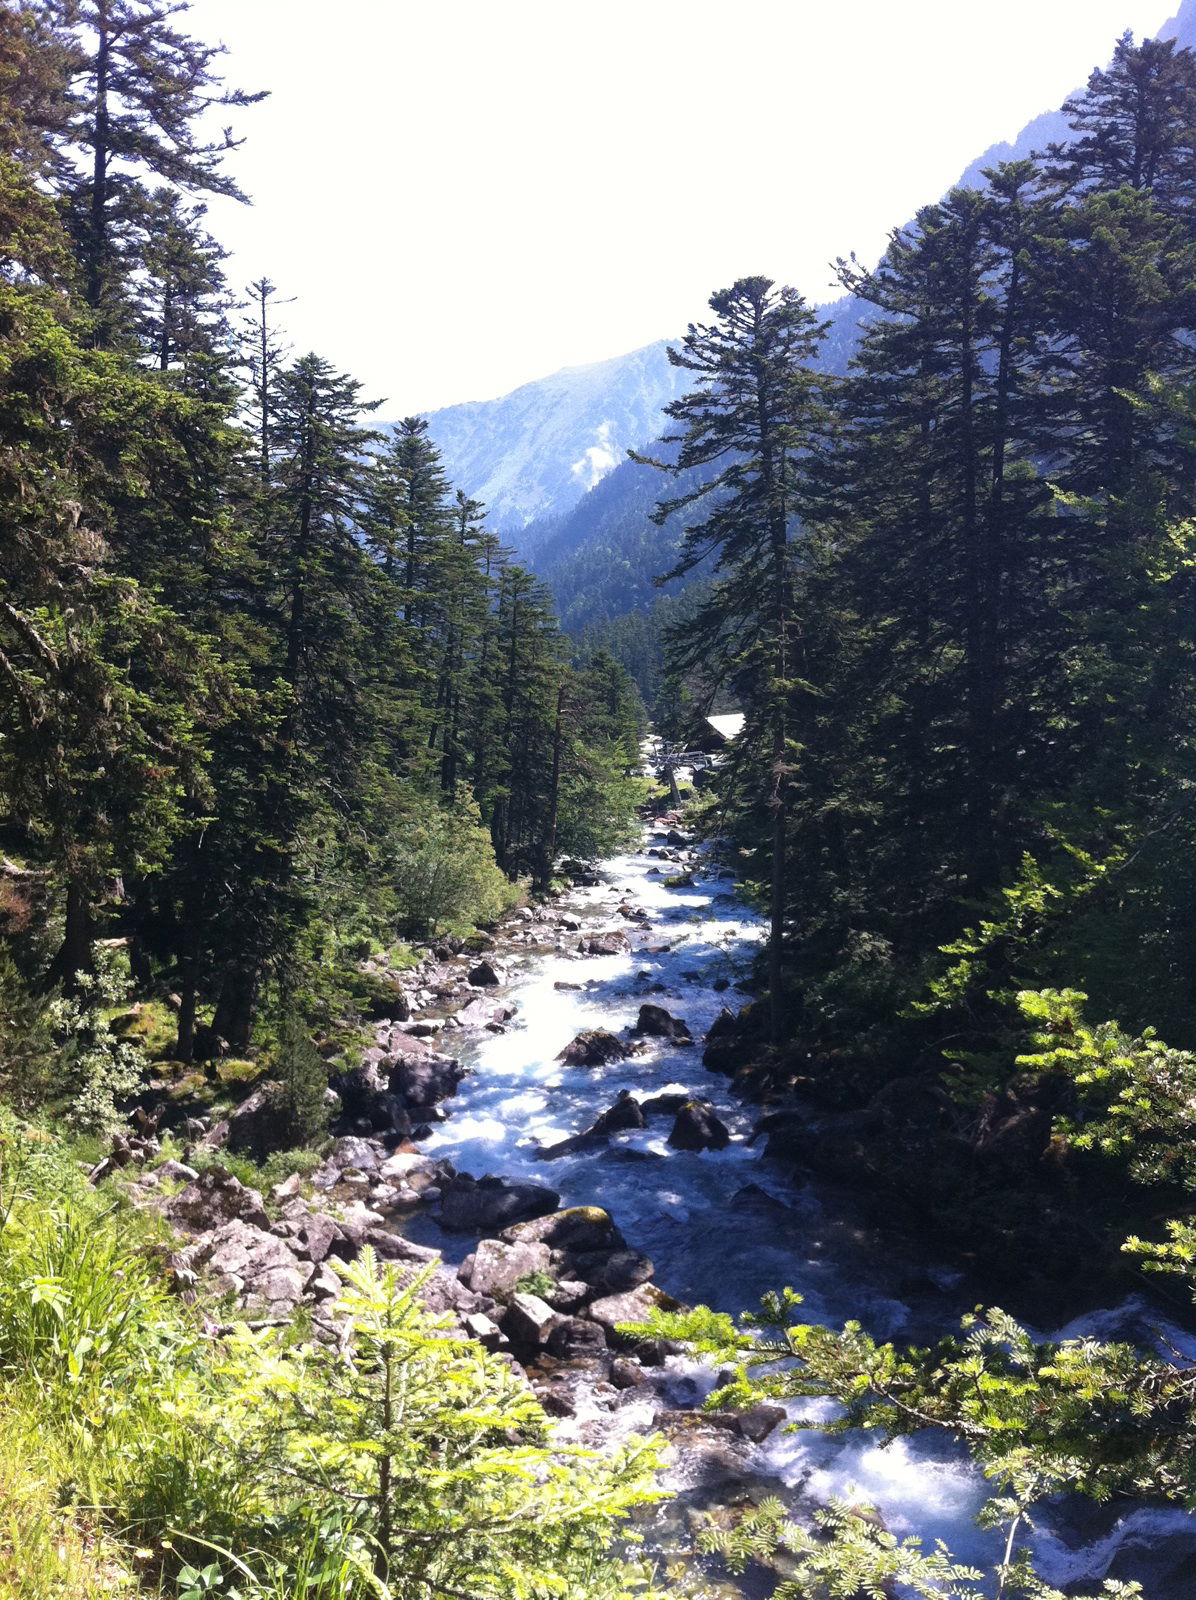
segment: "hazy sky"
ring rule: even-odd
[[[296,302],[284,314],[296,350],[315,349],[365,383],[387,417],[498,394],[565,365],[595,361],[674,334],[703,313],[708,294],[745,273],[766,273],[817,300],[831,297],[829,261],[841,253],[877,257],[888,229],[943,192],[970,160],[1078,87],[1126,28],[1147,36],[1178,10],[1177,0],[604,0],[192,0],[191,31],[229,46],[229,81],[272,97],[235,115],[247,141],[230,164],[255,205],[212,204],[214,232],[235,252],[230,275],[237,286],[265,272]]]

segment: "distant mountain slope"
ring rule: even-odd
[[[650,607],[657,593],[652,586],[653,575],[666,571],[675,559],[680,529],[673,526],[655,527],[648,516],[656,497],[670,488],[652,469],[625,462],[572,508],[535,524],[533,546],[526,553],[532,565],[554,590],[566,629],[579,635],[587,626],[616,618],[622,613]],[[1003,161],[1024,157],[1067,135],[1067,123],[1057,110],[1034,119],[1011,142],[992,145],[961,174],[960,185],[980,184],[983,170]],[[847,369],[867,307],[851,296],[820,308],[830,327],[820,353],[820,364],[827,372],[842,373]],[[1196,49],[1196,0],[1185,0],[1176,16],[1158,30],[1156,35]]]
[[[659,435],[661,406],[684,390],[684,375],[668,363],[665,340],[639,350],[592,365],[570,368],[523,386],[500,399],[455,405],[429,414],[429,432],[442,453],[450,480],[490,507],[490,525],[498,531],[512,536],[535,519],[568,510],[626,457],[627,448],[641,448]]]

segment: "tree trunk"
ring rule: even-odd
[[[81,883],[74,879],[68,884],[66,893],[64,934],[62,943],[47,973],[48,985],[60,984],[68,994],[78,993],[80,974],[89,975],[95,971],[93,953],[94,923],[89,896]]]

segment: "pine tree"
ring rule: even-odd
[[[704,520],[686,526],[680,559],[669,577],[690,573],[712,553],[719,580],[713,596],[682,642],[689,661],[716,650],[750,701],[754,722],[765,729],[769,744],[768,805],[771,816],[769,986],[773,1038],[784,1034],[783,945],[786,892],[786,815],[789,772],[793,755],[790,707],[793,679],[801,675],[801,623],[796,610],[793,539],[803,507],[803,457],[815,446],[818,430],[817,382],[810,367],[823,331],[816,317],[796,292],[757,277],[742,279],[710,299],[717,322],[691,326],[679,349],[669,349],[671,363],[695,375],[695,389],[664,409],[679,429],[664,440],[678,446],[676,461],[665,469],[675,474],[707,468],[701,486],[657,507],[657,522],[698,503],[707,511]]]

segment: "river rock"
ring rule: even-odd
[[[269,1228],[270,1223],[260,1192],[244,1185],[221,1165],[214,1163],[165,1204],[164,1211],[169,1221],[191,1233],[203,1233],[236,1220],[264,1230]]]
[[[665,1114],[675,1116],[680,1109],[694,1097],[684,1092],[672,1092],[656,1096],[642,1102],[642,1109],[646,1117],[658,1114]]]
[[[761,1403],[738,1413],[740,1434],[753,1443],[760,1443],[779,1427],[788,1421],[787,1412],[781,1407]]]
[[[386,1059],[379,1053],[376,1059],[363,1060],[362,1064],[339,1075],[332,1084],[340,1098],[345,1117],[351,1126],[362,1124],[379,1133],[392,1133],[404,1138],[410,1133],[410,1120],[403,1102],[389,1090],[387,1080],[378,1063]]]
[[[481,1027],[494,1028],[509,1020],[514,1014],[514,1008],[510,1005],[496,1000],[478,997],[465,1004],[456,1014],[456,1021],[464,1027]]]
[[[245,1220],[232,1220],[208,1233],[183,1254],[190,1269],[204,1268],[217,1291],[235,1293],[247,1306],[280,1315],[288,1314],[300,1302],[309,1273],[283,1241]]]
[[[604,1028],[581,1031],[559,1054],[555,1059],[577,1066],[601,1066],[617,1060],[625,1059],[630,1053],[627,1045],[614,1034]]]
[[[483,1234],[498,1233],[516,1223],[555,1212],[559,1205],[560,1194],[546,1186],[525,1182],[517,1182],[489,1175],[477,1181],[467,1174],[459,1174],[443,1187],[440,1217],[442,1226],[450,1230]]]
[[[621,1334],[616,1331],[622,1324],[647,1323],[654,1309],[672,1311],[681,1309],[681,1304],[651,1284],[645,1284],[632,1290],[601,1298],[592,1302],[587,1315],[606,1330],[608,1344],[615,1349],[634,1342],[635,1336]]]
[[[475,987],[491,987],[499,985],[505,980],[496,967],[490,960],[484,958],[468,971],[468,982]]]
[[[482,1239],[472,1254],[466,1257],[458,1271],[458,1278],[469,1289],[492,1299],[505,1301],[514,1293],[518,1282],[533,1273],[549,1274],[551,1252],[546,1244],[531,1242],[509,1243],[496,1239]]]
[[[638,1035],[690,1041],[691,1036],[688,1024],[682,1019],[671,1015],[664,1007],[651,1003],[643,1003],[640,1008],[634,1030]]]
[[[721,1150],[730,1143],[730,1133],[726,1126],[717,1116],[707,1101],[690,1100],[680,1108],[667,1142],[671,1147],[688,1151]]]
[[[537,1216],[504,1229],[499,1236],[506,1243],[542,1243],[557,1251],[569,1252],[606,1251],[625,1248],[625,1240],[608,1212],[598,1206],[577,1206]]]
[[[756,1051],[747,1017],[741,1012],[738,1017],[725,1006],[706,1033],[702,1061],[710,1071],[732,1076],[752,1059]]]
[[[545,1301],[533,1294],[517,1292],[511,1296],[509,1305],[501,1320],[502,1329],[514,1345],[539,1349],[544,1347],[561,1318]]]
[[[550,1354],[562,1360],[573,1360],[598,1357],[605,1354],[607,1347],[606,1334],[602,1326],[585,1318],[572,1316],[561,1318],[549,1333],[547,1346]]]
[[[605,1133],[585,1131],[548,1145],[539,1147],[535,1152],[534,1159],[542,1161],[551,1161],[600,1149],[608,1145],[609,1139]]]
[[[642,1107],[629,1090],[622,1090],[612,1106],[600,1114],[587,1133],[607,1135],[615,1132],[639,1129],[646,1127],[645,1115]]]
[[[647,1375],[639,1364],[626,1357],[618,1357],[611,1362],[610,1367],[609,1380],[616,1389],[625,1390],[640,1386],[647,1381]]]
[[[649,1257],[634,1249],[626,1248],[617,1250],[585,1252],[581,1251],[561,1252],[553,1258],[557,1269],[585,1282],[600,1296],[623,1293],[637,1288],[654,1277],[654,1265]]]
[[[466,1074],[466,1070],[458,1060],[430,1051],[403,1050],[390,1057],[389,1090],[401,1096],[408,1109],[426,1115],[429,1108],[454,1095],[460,1082]]]
[[[626,934],[620,930],[612,930],[595,934],[581,940],[578,947],[580,955],[610,955],[624,952],[630,950],[630,942]]]
[[[376,989],[371,995],[369,1001],[369,1014],[372,1019],[404,1022],[410,1019],[411,1013],[410,1001],[400,982],[391,976],[378,981]]]
[[[321,1263],[328,1257],[334,1244],[342,1240],[341,1229],[336,1220],[324,1213],[310,1213],[300,1221],[288,1225],[295,1230],[289,1242],[292,1250],[299,1259],[315,1264]],[[277,1227],[273,1230],[277,1233],[281,1230]]]

